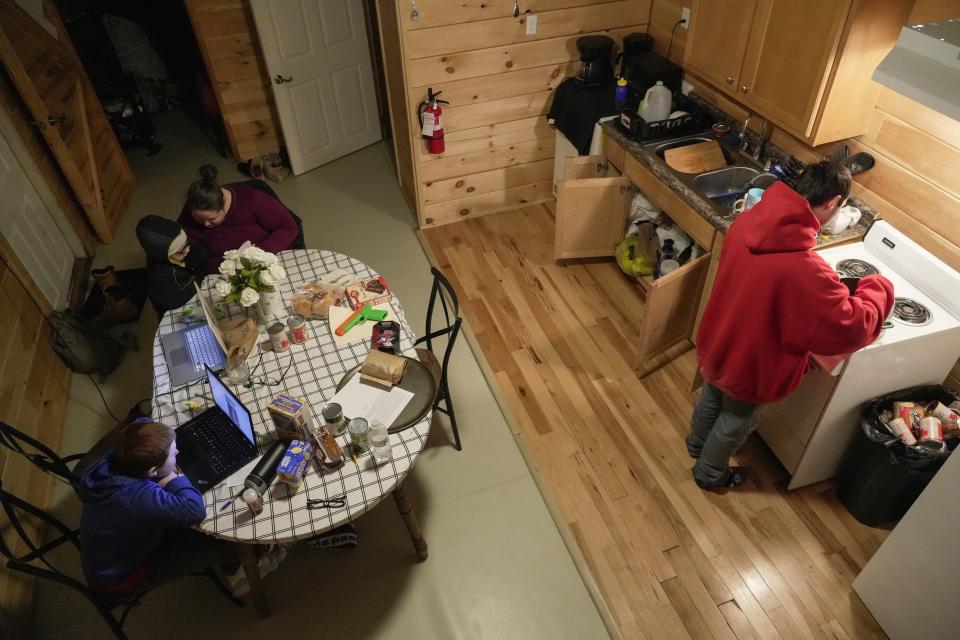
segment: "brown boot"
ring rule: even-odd
[[[98,326],[106,329],[118,324],[134,322],[140,313],[134,303],[119,286],[108,287],[104,292],[104,306],[102,311],[91,321]]]
[[[119,286],[119,282],[116,275],[113,265],[108,265],[102,268],[92,270],[91,274],[97,285],[105,292],[110,288]]]

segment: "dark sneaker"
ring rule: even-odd
[[[342,547],[355,548],[358,546],[359,538],[355,528],[351,523],[347,523],[322,534],[310,538],[305,541],[307,546],[314,548],[338,548]]]
[[[727,475],[725,479],[718,483],[712,484],[703,483],[695,478],[695,482],[701,489],[709,491],[716,491],[721,492],[738,487],[744,482],[746,474],[745,468],[739,467],[734,467],[728,469]]]

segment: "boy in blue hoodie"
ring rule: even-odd
[[[231,563],[236,570],[236,555],[231,544],[189,528],[202,522],[206,515],[205,505],[200,493],[176,466],[177,449],[174,429],[148,418],[142,418],[125,426],[119,433],[113,450],[95,463],[82,474],[79,495],[83,504],[80,523],[81,554],[84,573],[90,586],[104,591],[125,591],[158,584],[199,571],[206,567]]]

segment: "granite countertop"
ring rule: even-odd
[[[626,152],[652,172],[656,177],[669,187],[687,204],[720,231],[725,233],[735,219],[735,215],[709,199],[702,196],[678,177],[676,173],[657,155],[629,137],[614,119],[603,122],[601,126],[604,133],[623,147]],[[862,238],[873,221],[876,211],[866,203],[852,195],[847,203],[860,209],[862,216],[858,223],[849,227],[839,234],[827,235],[822,233],[818,235],[818,247]],[[764,150],[763,159],[786,160],[787,154],[767,141]],[[737,126],[731,119],[720,112],[716,112],[717,120],[731,123],[731,130],[735,130]]]

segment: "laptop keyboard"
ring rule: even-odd
[[[238,438],[239,432],[236,427],[228,423],[224,416],[213,412],[201,414],[194,419],[193,435],[200,447],[205,453],[209,464],[217,475],[224,474],[231,470],[237,460],[242,459],[246,456],[249,450]]]
[[[184,337],[194,363],[198,370],[202,369],[204,364],[215,365],[222,364],[223,358],[221,350],[217,341],[209,327],[205,325],[193,330],[186,332]]]

